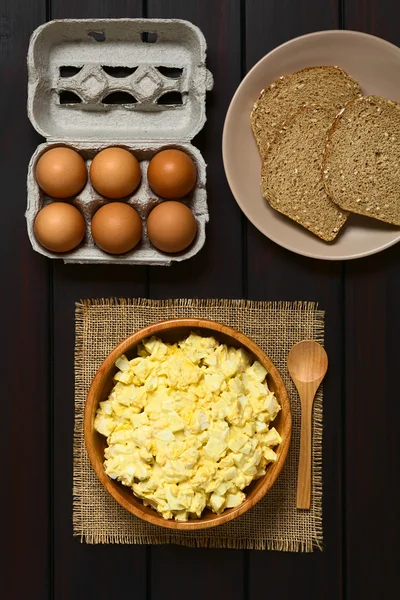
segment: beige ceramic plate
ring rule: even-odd
[[[251,222],[266,236],[278,244],[292,251],[309,257],[331,260],[354,259],[378,252],[400,241],[400,228],[352,214],[337,240],[331,243],[324,242],[295,223],[272,209],[263,198],[260,191],[260,179],[261,161],[250,125],[250,112],[261,90],[280,76],[294,72],[309,66],[326,65],[337,65],[343,68],[360,83],[364,94],[375,94],[400,102],[400,49],[382,39],[358,32],[334,30],[314,33],[296,38],[274,49],[256,64],[242,81],[231,102],[225,121],[223,136],[223,158],[226,175],[233,194],[240,207]]]

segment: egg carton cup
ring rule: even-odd
[[[192,257],[201,249],[205,241],[205,225],[209,219],[206,190],[206,165],[201,153],[189,142],[202,128],[206,120],[205,101],[206,91],[213,88],[213,77],[205,66],[206,42],[200,30],[189,21],[157,19],[96,19],[92,20],[55,20],[41,26],[32,34],[28,52],[28,115],[34,127],[48,141],[37,148],[28,167],[26,216],[29,237],[34,250],[50,258],[61,258],[67,263],[101,263],[166,265]],[[44,151],[56,146],[67,146],[78,151],[85,159],[88,169],[95,154],[106,147],[119,146],[131,151],[140,162],[142,180],[138,190],[127,199],[121,199],[138,210],[143,222],[143,240],[131,251],[122,255],[109,255],[96,246],[91,235],[91,219],[98,208],[110,201],[97,193],[89,181],[77,197],[65,200],[78,207],[86,220],[86,235],[79,247],[70,252],[62,254],[51,253],[38,243],[33,231],[35,217],[43,206],[58,199],[49,198],[38,186],[35,176],[36,163]],[[180,200],[191,207],[199,229],[193,243],[187,250],[177,254],[166,254],[152,246],[147,236],[146,219],[153,207],[164,200],[152,191],[147,182],[147,165],[156,152],[168,148],[184,150],[194,161],[198,175],[196,187],[190,195]]]

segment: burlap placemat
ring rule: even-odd
[[[87,300],[77,304],[76,311],[74,466],[73,485],[73,532],[82,542],[93,543],[179,544],[193,546],[251,549],[265,549],[310,552],[317,548],[322,549],[322,389],[318,392],[314,405],[312,461],[313,466],[311,510],[296,510],[296,487],[300,425],[300,407],[297,393],[286,368],[286,358],[291,347],[302,339],[314,339],[323,343],[324,325],[324,313],[313,303],[276,303],[233,300],[169,300],[165,301],[108,299],[104,300]],[[173,317],[207,318],[222,322],[244,332],[263,348],[278,368],[285,382],[291,401],[293,424],[291,445],[285,465],[275,485],[255,507],[237,519],[224,525],[202,531],[181,532],[164,529],[141,521],[118,505],[106,492],[96,477],[86,453],[82,426],[85,397],[93,377],[104,358],[117,344],[130,334],[148,324]]]

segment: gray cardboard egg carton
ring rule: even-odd
[[[108,263],[166,265],[189,258],[201,249],[205,241],[205,227],[209,218],[206,191],[206,165],[201,153],[189,142],[202,128],[206,120],[205,107],[205,93],[212,88],[213,80],[205,65],[206,43],[201,31],[190,22],[178,20],[137,19],[61,20],[52,21],[36,29],[31,38],[28,53],[28,115],[35,128],[47,141],[38,147],[29,164],[27,184],[28,198],[26,216],[29,237],[34,250],[51,258],[61,258],[67,263]],[[35,180],[35,169],[38,158],[50,147],[66,145],[80,152],[89,168],[95,153],[107,147],[116,145],[130,150],[140,162],[142,181],[137,191],[125,201],[138,211],[143,221],[143,238],[137,247],[125,255],[113,256],[102,251],[94,244],[90,231],[91,218],[98,208],[108,201],[94,190],[89,180],[82,192],[70,201],[80,209],[86,221],[86,235],[79,248],[64,254],[55,254],[42,247],[35,238],[33,231],[34,220],[40,208],[53,200],[43,193]],[[163,254],[151,245],[146,232],[146,218],[153,207],[163,200],[150,189],[147,179],[148,162],[156,152],[165,148],[178,148],[188,153],[196,164],[198,176],[197,185],[191,194],[182,200],[192,209],[198,225],[198,232],[194,242],[187,250],[176,255]]]

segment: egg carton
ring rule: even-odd
[[[28,53],[28,115],[34,127],[47,140],[34,153],[28,167],[26,216],[29,237],[34,250],[50,258],[61,258],[67,263],[102,263],[166,265],[192,257],[204,246],[206,224],[209,219],[206,190],[206,164],[199,150],[190,141],[202,128],[206,120],[205,93],[213,88],[213,77],[205,66],[206,42],[200,30],[188,21],[170,19],[95,19],[91,20],[54,20],[41,26],[32,33]],[[82,244],[72,251],[62,254],[51,253],[38,243],[33,231],[34,218],[43,206],[54,200],[40,189],[35,178],[36,162],[45,151],[56,146],[67,146],[76,150],[83,156],[89,170],[91,161],[97,152],[109,146],[119,146],[131,151],[140,162],[142,180],[138,190],[125,201],[138,211],[143,221],[143,239],[136,248],[124,255],[109,255],[95,246],[90,230],[91,218],[98,208],[109,201],[94,190],[89,179],[82,192],[68,201],[79,208],[86,220],[86,234]],[[197,168],[198,178],[196,186],[190,195],[181,200],[191,208],[197,221],[198,231],[195,240],[186,251],[171,256],[152,247],[146,232],[146,219],[153,207],[163,200],[152,191],[147,182],[147,165],[157,151],[168,148],[181,149],[191,156]]]

